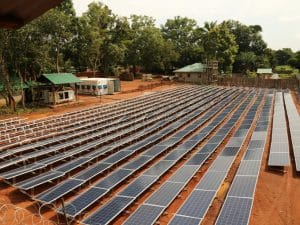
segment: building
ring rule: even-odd
[[[114,94],[115,92],[119,92],[121,91],[120,80],[117,78],[96,78],[80,77],[81,82],[78,86],[78,93],[80,94],[93,95],[98,96],[110,94]]]
[[[260,78],[269,78],[273,75],[272,68],[258,68],[256,74],[257,72],[257,76]]]
[[[178,69],[174,71],[175,75],[178,81],[192,83],[207,84],[209,80],[208,81],[208,76],[206,68],[206,65],[201,63],[193,63],[195,64],[185,66],[185,67]]]
[[[32,89],[32,101],[37,102],[54,105],[64,103],[73,102],[77,101],[77,84],[82,81],[71,73],[54,73],[52,74],[44,74],[39,78],[37,83]]]

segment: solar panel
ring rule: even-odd
[[[226,146],[231,147],[241,147],[242,143],[243,145],[244,139],[245,138],[233,137],[232,137],[229,141]]]
[[[162,207],[144,204],[142,205],[125,221],[124,225],[142,225],[140,224],[146,225],[150,225],[154,224],[157,219],[158,219],[159,215],[163,212],[164,208]]]
[[[249,197],[249,198],[253,197],[255,188],[256,182],[257,177],[253,176],[241,176],[237,175],[234,180],[232,184],[228,193],[228,196],[241,197]]]
[[[104,205],[98,210],[90,216],[86,218],[83,222],[84,224],[89,225],[100,225],[98,224],[104,225],[109,223],[113,220],[127,207],[134,201],[134,198],[127,197],[121,196],[117,196]]]
[[[178,183],[166,182],[158,189],[148,198],[145,203],[154,205],[163,206],[168,206],[176,197],[182,189],[184,186],[184,184],[182,183]]]
[[[109,191],[106,189],[104,189],[93,187],[77,196],[76,197],[76,198],[69,202],[65,205],[65,211],[67,215],[71,217],[75,217],[80,214],[84,210],[97,201],[107,193]],[[58,211],[62,212],[62,208]]]
[[[186,182],[195,174],[199,167],[197,166],[190,166],[184,165],[175,172],[169,179],[169,181],[175,182],[179,182],[184,183]]]
[[[180,131],[174,135],[172,136],[180,139],[181,139],[191,132],[190,130],[182,130],[184,131]]]
[[[267,131],[268,130],[268,126],[256,126],[255,131]]]
[[[208,135],[204,133],[199,133],[195,135],[193,135],[190,139],[190,140],[201,141]]]
[[[167,150],[169,147],[167,146],[158,145],[151,147],[151,148],[143,153],[143,155],[150,156],[155,156],[159,155],[163,152]]]
[[[212,190],[217,191],[227,175],[227,172],[220,172],[208,171],[201,180],[199,184],[197,185],[195,189],[210,190]]]
[[[142,156],[140,156],[132,161],[123,166],[123,168],[128,169],[135,170],[133,169],[139,168],[144,165],[152,159],[152,157],[146,156],[140,155]]]
[[[212,137],[209,141],[209,143],[219,143],[223,141],[224,137],[224,135],[220,135]]]
[[[96,187],[102,188],[111,189],[117,185],[121,182],[123,181],[133,173],[133,171],[124,169],[119,169],[110,174],[106,177],[94,185]]]
[[[194,190],[186,201],[179,210],[177,214],[182,215],[198,218],[203,218],[204,215],[208,209],[215,195],[215,191],[214,191]]]
[[[226,156],[220,156],[216,158],[212,164],[210,168],[210,171],[218,171],[223,172],[221,171],[226,171],[230,168],[232,163],[234,159],[234,157]]]
[[[223,156],[235,156],[238,152],[240,148],[238,147],[225,147],[221,153],[220,155]]]
[[[172,146],[176,144],[181,140],[177,138],[168,138],[168,139],[159,143],[159,145],[170,146]]]
[[[237,174],[238,175],[248,175],[257,176],[259,174],[260,166],[260,161],[256,161],[242,160],[239,167]]]
[[[284,153],[289,152],[289,145],[286,141],[286,143],[281,143],[273,142],[273,138],[272,140],[270,152],[271,150],[271,153]]]
[[[28,190],[36,187],[42,184],[44,184],[50,181],[58,178],[64,176],[64,173],[52,171],[48,171],[50,172],[47,172],[37,176],[29,178],[29,179],[22,181],[16,184],[17,187],[23,190]]]
[[[202,165],[208,157],[210,155],[207,153],[200,153],[193,155],[186,163],[186,165]]]
[[[175,216],[171,221],[169,224],[170,225],[199,225],[201,221],[201,219],[197,218],[188,217],[184,216],[176,215]]]
[[[288,166],[290,163],[290,161],[288,153],[271,153],[269,154],[269,158],[268,165],[271,166]]]
[[[251,137],[251,140],[265,140],[266,136],[267,136],[267,132],[263,131],[257,131],[253,132],[253,133]]]
[[[198,144],[197,141],[187,141],[181,144],[177,147],[177,150],[190,150],[192,149]]]
[[[77,179],[84,180],[86,181],[98,175],[106,170],[111,167],[111,164],[102,163],[98,163],[100,164],[97,164],[92,167],[88,167],[88,168],[84,170],[76,176],[74,177]]]
[[[174,161],[171,161],[163,160],[161,161],[160,161],[149,169],[144,173],[145,175],[158,176],[158,177],[165,173],[172,165],[173,167]]]
[[[128,156],[132,154],[134,154],[130,151],[120,151],[116,153],[109,157],[105,160],[104,159],[104,163],[112,163],[114,164],[124,159]]]
[[[218,145],[219,144],[210,144],[208,143],[202,147],[199,151],[199,153],[211,153],[215,151]]]
[[[22,175],[35,171],[39,169],[41,169],[45,167],[45,165],[37,163],[33,163],[28,165],[27,165],[14,169],[4,172],[0,173],[0,177],[4,178],[5,179],[10,179],[15,178]]]
[[[263,150],[261,149],[247,149],[247,151],[245,153],[243,160],[261,160],[263,154]]]
[[[242,129],[240,128],[235,132],[234,137],[245,137],[247,134],[249,130],[247,129]]]
[[[127,186],[124,190],[119,193],[120,196],[135,197],[139,196],[142,193],[152,185],[157,179],[157,177],[149,176],[140,176]]]
[[[49,203],[51,203],[75,189],[77,188],[85,182],[81,180],[71,179],[70,179],[60,184],[36,196],[36,199],[42,202]]]
[[[263,149],[265,144],[265,140],[251,140],[249,143],[248,148],[250,149],[261,148]]]
[[[242,198],[228,197],[225,202],[217,219],[216,224],[217,225],[229,225],[227,224],[234,225],[248,225],[249,217],[252,205],[252,199],[246,198]]]
[[[166,160],[175,160],[179,159],[185,155],[185,153],[186,155],[188,151],[186,150],[177,150],[173,151],[166,156],[165,159]]]
[[[83,164],[84,164],[90,161],[92,159],[88,158],[82,158],[82,157],[77,159],[64,164],[54,169],[57,171],[63,172],[65,173],[70,172],[70,171],[79,167]]]

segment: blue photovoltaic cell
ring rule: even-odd
[[[187,166],[185,165],[178,169],[169,179],[169,181],[175,182],[179,182],[184,183],[186,182],[195,174],[199,167],[197,166]]]
[[[202,165],[205,161],[209,155],[208,153],[201,153],[193,155],[191,159],[189,159],[186,163],[186,165]]]
[[[119,195],[121,196],[136,197],[138,196],[142,193],[157,180],[157,177],[147,176],[140,176],[126,187]]]
[[[249,144],[248,148],[251,149],[260,148],[264,148],[265,142],[265,140],[251,140],[249,143]]]
[[[142,156],[144,155],[140,156],[132,161],[123,166],[123,168],[128,169],[134,170],[133,169],[139,168],[144,165],[151,160],[151,157],[147,156]]]
[[[197,144],[197,141],[188,141],[186,142],[185,142],[177,147],[177,150],[182,150],[180,149],[185,150],[190,150],[194,148]]]
[[[225,147],[223,151],[222,151],[220,155],[223,156],[235,156],[239,150],[239,147]]]
[[[112,166],[110,165],[112,164],[100,163],[92,167],[88,167],[88,168],[84,170],[76,176],[75,177],[76,179],[87,180],[88,180],[100,174],[108,168]]]
[[[223,141],[224,137],[224,135],[220,135],[212,137],[209,141],[209,143],[217,143],[218,144]]]
[[[81,180],[71,179],[69,179],[63,183],[59,184],[58,185],[43,193],[42,193],[36,197],[37,200],[48,203],[51,203],[55,201],[66,194],[73,190],[77,188],[85,182]]]
[[[168,149],[168,146],[157,145],[152,147],[151,148],[143,153],[143,155],[151,156],[155,156],[159,155]]]
[[[88,162],[92,159],[88,158],[79,158],[75,160],[74,160],[60,166],[55,169],[57,171],[64,172],[66,173],[71,171],[72,170],[77,168],[83,164]]]
[[[197,218],[188,217],[184,216],[176,215],[175,216],[168,225],[199,225],[201,221],[201,219]]]
[[[239,167],[237,174],[240,175],[248,175],[257,176],[259,174],[260,166],[260,161],[246,160],[242,160]]]
[[[247,149],[247,150],[244,156],[243,160],[261,160],[263,152],[263,150],[259,149]]]
[[[236,175],[233,182],[231,185],[230,189],[228,193],[228,196],[241,197],[249,197],[249,198],[253,197],[255,188],[256,182],[257,177],[251,176],[242,176]]]
[[[168,154],[168,156],[164,159],[167,160],[175,160],[179,159],[186,154],[187,154],[187,151],[185,150],[176,150]]]
[[[154,224],[157,219],[158,219],[159,215],[163,212],[164,208],[162,207],[144,204],[138,208],[125,222],[124,225],[150,225]]]
[[[220,172],[208,171],[201,180],[199,184],[197,185],[195,189],[210,190],[218,191],[216,190],[218,190],[220,186],[223,182],[227,174],[227,172]]]
[[[168,139],[159,143],[159,145],[170,146],[172,146],[180,141],[178,138],[168,138]]]
[[[103,197],[108,190],[92,187],[93,188],[89,189],[86,191],[77,196],[76,197],[76,198],[66,204],[64,209],[65,209],[66,214],[69,216],[74,217],[78,215],[84,210],[95,202],[99,200],[99,198]],[[62,212],[62,209],[59,210]]]
[[[112,164],[119,162],[121,160],[125,159],[127,156],[132,154],[132,152],[130,151],[120,151],[109,157],[103,162],[106,163],[114,163]]]
[[[199,151],[199,153],[211,153],[215,151],[218,145],[219,144],[207,144],[203,146]]]
[[[252,204],[252,199],[247,198],[243,198],[227,197],[225,202],[222,208],[217,220],[216,225],[248,225]]]
[[[200,133],[198,134],[197,134],[191,137],[190,140],[194,140],[198,142],[199,141],[201,141],[208,135],[204,133]]]
[[[119,169],[117,170],[106,177],[98,182],[99,183],[95,184],[96,187],[110,189],[114,187],[125,179],[132,174],[132,171],[129,170]]]
[[[177,214],[182,215],[198,218],[203,218],[204,215],[208,209],[213,199],[214,199],[215,191],[194,190],[182,207],[180,209]]]
[[[97,225],[102,224],[100,225],[105,225],[112,221],[114,219],[127,207],[134,201],[134,198],[127,197],[121,196],[117,196],[108,202],[104,205],[98,210],[90,216],[83,221],[84,224],[91,225]]]
[[[148,204],[162,206],[168,206],[174,199],[182,189],[184,184],[180,183],[175,183],[167,182],[164,184],[151,195],[145,203]]]
[[[166,172],[174,163],[174,161],[169,161],[164,160],[160,161],[149,169],[144,173],[145,175],[160,176]]]
[[[231,156],[218,156],[214,161],[211,166],[210,169],[210,171],[224,171],[224,172],[228,170],[231,166],[231,165],[234,160],[234,156],[230,157]]]

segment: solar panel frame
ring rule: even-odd
[[[133,174],[133,171],[120,168],[120,169],[117,170],[105,177],[99,181],[94,185],[95,187],[107,189],[111,189],[115,187],[120,183],[122,182],[127,178]]]
[[[194,175],[197,171],[200,168],[197,166],[192,166],[184,165],[178,169],[168,180],[168,181],[173,182],[186,183],[190,178],[194,176]]]
[[[226,199],[219,215],[216,222],[216,225],[229,225],[227,224],[234,225],[248,225],[252,206],[252,199],[246,198],[227,197]]]
[[[208,171],[197,185],[195,188],[195,190],[206,190],[217,191],[223,182],[227,175],[227,172],[220,172],[212,171]]]
[[[163,211],[164,209],[163,207],[146,204],[142,204],[135,212],[135,213],[130,216],[123,224],[126,225],[142,225],[140,224],[147,225],[153,225],[155,222],[159,217]]]
[[[236,175],[235,177],[228,193],[228,196],[234,197],[238,197],[251,198],[253,197],[255,189],[257,178],[256,176],[244,176]]]
[[[238,170],[236,174],[238,175],[251,176],[258,176],[260,170],[261,162],[262,161],[246,160],[242,160],[239,166]]]
[[[202,165],[207,159],[208,159],[209,155],[208,153],[196,153],[198,154],[194,154],[185,164],[191,166],[195,165],[198,166]]]
[[[201,219],[178,215],[176,214],[173,218],[168,225],[184,225],[182,224],[189,225],[199,225],[201,221]]]

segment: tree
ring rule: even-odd
[[[291,49],[289,48],[283,48],[283,49],[276,51],[275,54],[278,64],[279,65],[288,65],[289,60],[293,57],[293,53]]]
[[[173,19],[168,19],[166,23],[161,28],[162,33],[165,40],[172,42],[178,55],[179,55],[178,60],[174,64],[175,67],[180,67],[200,61],[204,60],[204,54],[202,45],[201,40],[203,31],[198,26],[196,21],[192,19],[185,17],[180,17],[178,16]]]
[[[203,35],[203,45],[207,59],[209,60],[213,59],[217,59],[219,61],[220,69],[227,72],[231,72],[232,70],[232,65],[234,62],[236,55],[238,51],[238,46],[235,41],[235,36],[231,33],[226,24],[223,23],[213,27],[209,30]]]

